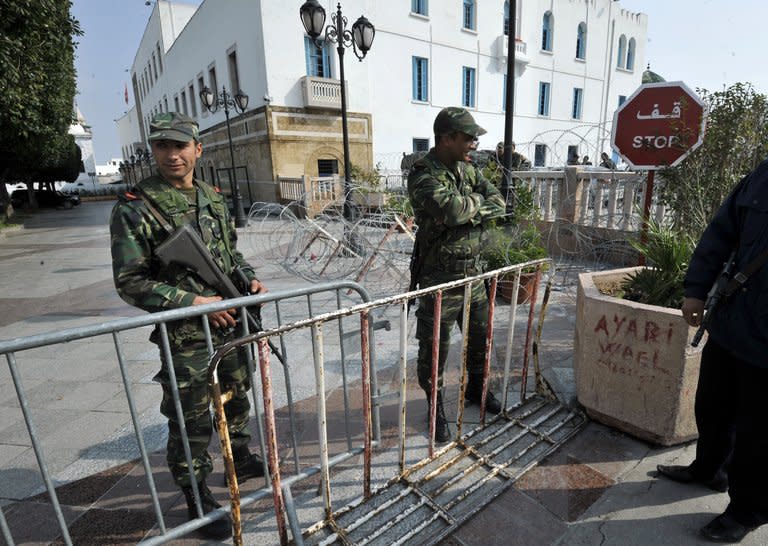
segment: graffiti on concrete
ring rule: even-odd
[[[615,314],[611,318],[603,314],[593,329],[599,348],[598,363],[611,373],[624,375],[642,380],[652,380],[660,374],[669,375],[669,371],[662,365],[660,357],[665,348],[671,344],[674,330],[671,322],[666,325],[660,325],[650,320],[639,321],[635,319]]]

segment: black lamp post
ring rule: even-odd
[[[118,169],[121,175],[122,183],[127,185],[128,186],[130,185],[127,181],[127,171],[124,162],[120,161],[118,167]]]
[[[339,72],[341,88],[341,105],[344,161],[344,189],[345,193],[344,210],[344,218],[351,221],[356,218],[356,210],[352,200],[350,172],[351,166],[350,161],[344,65],[344,50],[351,46],[357,58],[362,61],[371,47],[375,36],[375,27],[363,16],[359,17],[357,21],[352,25],[351,32],[347,27],[347,18],[343,16],[340,2],[335,13],[331,15],[332,23],[326,26],[324,36],[325,41],[336,43],[339,60]],[[326,17],[325,9],[315,0],[307,0],[300,8],[300,16],[304,27],[307,33],[316,43],[318,47],[322,49],[322,42],[317,41],[322,32]]]
[[[130,163],[131,173],[133,177],[134,186],[138,181],[136,179],[135,167],[136,163],[136,156],[132,154],[129,158],[130,159]]]
[[[144,179],[145,175],[144,176],[143,161],[145,156],[144,155],[144,150],[142,149],[137,149],[136,152],[136,162],[138,163],[141,173],[141,179]]]
[[[231,166],[230,186],[232,195],[236,227],[245,227],[247,222],[241,202],[241,197],[236,178],[235,164],[229,112],[233,108],[236,112],[243,113],[246,109],[250,98],[239,89],[233,98],[227,91],[223,85],[221,94],[217,96],[210,88],[204,87],[199,93],[202,104],[212,113],[219,109],[217,108],[223,107],[225,114],[229,147]]]

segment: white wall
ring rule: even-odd
[[[410,14],[410,0],[346,0],[342,6],[350,28],[359,15],[365,15],[378,29],[371,53],[360,63],[350,47],[345,52],[345,64],[349,110],[372,113],[374,158],[388,168],[396,167],[403,152],[412,151],[412,138],[431,138],[433,118],[442,107],[461,104],[462,65],[476,68],[476,105],[472,114],[488,131],[480,147],[491,148],[504,136],[503,88],[506,68],[498,59],[498,41],[503,33],[503,0],[477,0],[477,32],[462,30],[462,1],[430,0],[428,18]],[[514,133],[518,148],[533,159],[533,141],[552,146],[548,164],[564,163],[567,144],[579,144],[579,154],[598,157],[601,150],[608,151],[610,123],[620,95],[628,96],[639,86],[645,63],[646,15],[630,13],[611,0],[523,0],[519,15],[520,39],[526,43],[529,64],[517,64]],[[210,115],[199,105],[197,76],[202,73],[209,86],[208,68],[213,64],[216,68],[218,87],[229,86],[227,50],[236,48],[241,87],[250,97],[249,109],[263,105],[265,95],[271,96],[273,105],[303,107],[300,81],[305,74],[304,32],[298,13],[299,2],[288,7],[283,0],[205,0],[187,22],[188,11],[173,9],[173,31],[178,35],[173,43],[165,43],[171,37],[168,2],[161,0],[151,15],[132,70],[141,75],[159,41],[164,52],[163,73],[142,101],[145,118],[163,107],[167,97],[169,109],[174,109],[174,96],[185,90],[189,102],[188,84],[193,82],[198,120],[202,130],[225,119],[222,111]],[[429,59],[429,102],[420,104],[411,100],[411,60],[414,55]],[[637,41],[634,71],[616,69],[617,42],[621,33]],[[549,9],[554,15],[553,53],[540,52],[542,16]],[[575,60],[576,28],[582,20],[588,25],[586,62]],[[537,116],[539,81],[551,82],[550,116]],[[571,120],[573,87],[584,88],[582,120]],[[322,0],[329,24],[336,7],[336,0]],[[331,57],[332,77],[339,78],[338,58],[334,46]]]

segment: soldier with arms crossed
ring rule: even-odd
[[[483,267],[480,257],[487,221],[504,215],[505,204],[498,190],[469,163],[469,154],[476,138],[487,132],[477,125],[469,112],[462,108],[450,107],[441,110],[434,121],[435,147],[415,164],[408,178],[408,191],[418,227],[415,259],[419,264],[417,277],[420,289],[482,273]],[[468,402],[479,403],[482,397],[487,321],[489,307],[484,284],[478,281],[472,288],[469,316],[468,347],[467,368],[469,377],[466,393]],[[464,288],[459,288],[444,293],[442,298],[438,378],[437,415],[435,441],[446,442],[451,436],[442,403],[442,373],[450,342],[450,334],[454,322],[461,326]],[[417,371],[419,384],[424,390],[430,404],[434,310],[435,297],[430,295],[420,299],[417,313],[417,338],[419,342]],[[500,401],[489,391],[486,398],[486,409],[493,414],[502,410]]]

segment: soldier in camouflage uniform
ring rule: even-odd
[[[194,225],[214,259],[228,275],[238,266],[249,280],[251,293],[265,292],[266,288],[257,280],[254,271],[236,248],[236,232],[223,196],[206,183],[194,179],[194,166],[202,152],[197,123],[183,113],[159,113],[151,122],[149,139],[159,175],[142,180],[135,191],[125,194],[114,207],[110,222],[114,280],[119,295],[128,303],[149,312],[153,312],[220,301],[221,297],[198,277],[182,267],[161,265],[153,250],[169,235],[145,204],[146,199],[173,228],[186,224]],[[200,319],[192,318],[167,324],[171,351],[194,468],[205,514],[219,506],[205,483],[205,478],[212,470],[212,461],[207,449],[213,432],[207,377],[209,356]],[[231,354],[218,366],[222,386],[235,389],[236,395],[225,407],[238,481],[263,475],[263,462],[248,450],[250,435],[247,427],[250,407],[246,393],[250,387],[244,354]],[[160,410],[168,419],[167,462],[175,481],[185,492],[190,518],[197,517],[189,474],[170,386],[167,362],[161,350],[162,368],[154,379],[162,384],[163,394]],[[234,309],[208,314],[215,347],[231,339],[236,320]],[[201,529],[210,538],[225,538],[231,534],[231,522],[224,517]],[[153,342],[160,345],[160,332],[157,327],[149,338]]]
[[[487,221],[504,215],[505,205],[497,189],[468,162],[474,139],[487,132],[476,124],[470,113],[462,108],[449,107],[441,110],[434,122],[435,146],[427,155],[416,163],[408,178],[408,192],[418,226],[415,258],[420,265],[418,280],[420,288],[424,288],[478,274],[484,270],[480,256]],[[479,403],[481,399],[486,340],[488,302],[484,284],[479,282],[472,287],[469,323],[467,367],[469,379],[465,396],[469,402]],[[461,325],[464,288],[444,292],[442,297],[438,382],[436,442],[449,441],[450,433],[442,405],[442,373],[449,346],[451,330],[455,322]],[[430,401],[431,385],[433,317],[434,296],[420,298],[417,313],[417,338],[419,342],[417,371],[419,383]],[[492,413],[501,412],[501,403],[488,391],[485,408]]]
[[[501,189],[504,158],[504,142],[498,142],[496,149],[496,154],[491,159],[483,170],[483,175],[489,180],[499,189]],[[511,144],[510,171],[525,171],[531,169],[531,162],[523,155],[515,151],[515,144],[513,141]]]

